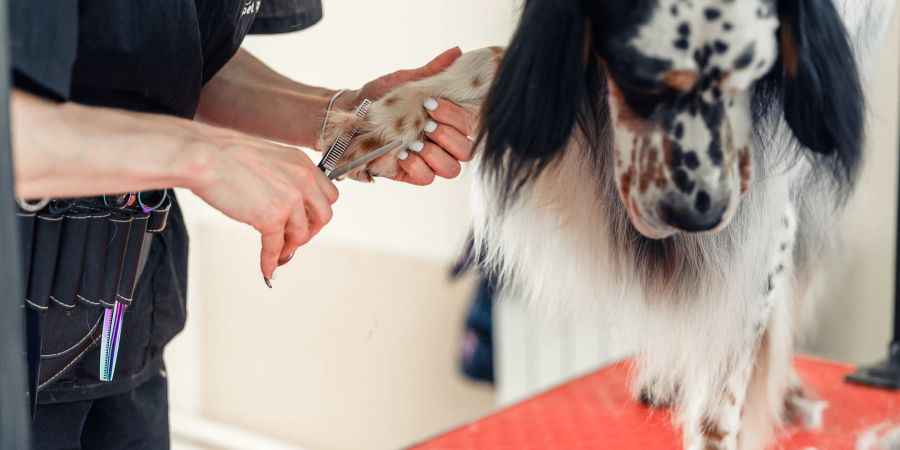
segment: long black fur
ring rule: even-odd
[[[585,96],[590,75],[585,63],[596,63],[595,56],[586,57],[587,20],[580,1],[564,0],[528,0],[524,7],[520,24],[502,60],[493,85],[483,107],[483,160],[503,191],[503,199],[513,197],[524,184],[541,170],[568,142]]]
[[[523,186],[537,175],[563,150],[577,125],[593,152],[610,147],[602,143],[609,123],[605,72],[598,61],[616,58],[604,57],[603,51],[617,51],[602,40],[610,29],[638,21],[651,0],[527,0],[516,33],[507,49],[482,110],[482,133],[479,142],[484,144],[483,159],[488,175],[501,191],[502,207],[515,197]],[[797,70],[789,74],[784,63],[779,61],[766,78],[756,83],[754,98],[754,128],[765,133],[774,108],[783,109],[783,115],[799,143],[813,152],[819,165],[829,170],[840,185],[849,186],[861,159],[864,130],[864,97],[848,34],[831,0],[778,0],[782,44],[791,44]]]
[[[816,159],[831,170],[839,182],[850,182],[860,163],[864,138],[865,102],[856,62],[846,29],[831,0],[779,0],[782,54],[787,46],[794,46],[789,50],[797,57],[796,72],[790,73],[783,60],[772,69],[772,73],[757,92],[765,92],[761,100],[771,102],[781,100],[784,116],[798,142],[804,147],[823,156]]]

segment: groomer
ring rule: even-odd
[[[339,191],[296,146],[313,147],[326,108],[351,110],[363,99],[376,99],[399,84],[443,71],[459,54],[458,49],[445,52],[421,69],[396,72],[339,95],[334,90],[303,85],[279,75],[239,48],[245,34],[297,31],[316,23],[323,15],[318,0],[120,0],[11,0],[11,35],[15,89],[12,96],[13,145],[17,196],[26,199],[77,197],[178,187],[189,189],[230,218],[251,225],[262,234],[261,271],[268,282],[277,266],[328,224]],[[184,326],[188,240],[176,201],[163,231],[149,239],[133,300],[125,315],[115,379],[101,382],[97,377],[98,351],[90,327],[98,313],[86,303],[68,309],[50,305],[41,313],[39,381],[34,427],[35,448],[169,448],[167,388],[162,349]],[[426,186],[437,176],[454,177],[472,152],[471,130],[458,106],[443,101],[428,111],[439,125],[423,150],[404,154],[398,181]],[[235,330],[251,325],[235,323]],[[65,364],[56,362],[64,354]]]

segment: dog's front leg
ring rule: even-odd
[[[712,392],[692,394],[687,400],[687,404],[682,414],[686,414],[683,433],[685,450],[738,450],[738,435],[741,429],[741,417],[745,402],[756,353],[755,349],[749,348],[746,352],[739,357],[727,373],[723,388]]]
[[[788,423],[797,423],[805,428],[814,430],[821,429],[823,420],[823,412],[827,406],[826,402],[817,399],[803,384],[799,376],[794,368],[790,366],[784,401],[783,411],[784,421]]]
[[[788,380],[776,367],[790,367],[790,329],[783,329],[784,325],[791,323],[789,303],[792,290],[793,251],[796,234],[797,219],[792,207],[789,206],[783,216],[771,225],[771,240],[766,274],[759,284],[759,291],[747,292],[751,315],[740,321],[736,331],[743,334],[740,341],[746,344],[737,347],[734,354],[725,361],[710,361],[707,383],[693,383],[693,392],[686,393],[682,416],[685,449],[692,450],[750,450],[764,447],[770,425],[765,398],[770,384],[774,383],[778,392],[784,392],[780,387],[790,384],[790,388],[799,388],[799,379]],[[751,406],[762,411],[752,411],[753,419],[744,414],[750,406],[748,399],[755,404]],[[773,327],[774,313],[778,314],[778,326]],[[765,423],[755,424],[748,423],[757,418]],[[760,434],[760,436],[747,436],[743,434]],[[786,400],[791,400],[789,391]]]

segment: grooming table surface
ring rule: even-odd
[[[652,410],[632,401],[626,386],[628,363],[622,361],[564,384],[413,447],[418,450],[509,449],[680,449],[680,437],[671,423],[671,415],[663,410]],[[806,384],[828,403],[824,418],[824,431],[810,431],[791,426],[779,433],[780,441],[772,448],[787,450],[813,448],[822,450],[854,449],[861,434],[881,424],[900,425],[900,392],[849,385],[842,378],[853,370],[851,366],[808,357],[798,357],[795,364]]]

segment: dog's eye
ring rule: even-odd
[[[670,68],[671,62],[642,57],[633,51],[627,51],[619,57],[608,61],[606,65],[609,74],[619,87],[626,91],[644,94],[664,94],[670,87],[666,85],[664,77]]]
[[[676,94],[675,91],[661,83],[657,83],[653,85],[646,85],[636,88],[632,85],[627,86],[620,84],[619,88],[623,95],[625,101],[629,108],[638,115],[646,118],[652,116],[658,105],[672,100]]]
[[[627,75],[613,76],[617,84],[623,91],[639,94],[652,95],[664,94],[668,87],[657,77],[642,76],[638,74],[625,74]]]
[[[632,84],[625,89],[627,89],[633,92],[645,95],[662,95],[668,90],[668,86],[662,83],[655,81],[648,81],[650,80]]]
[[[668,88],[664,83],[665,74],[672,69],[672,61],[648,56],[628,43],[627,39],[620,37],[614,39],[607,39],[600,47],[600,54],[607,74],[620,86],[627,90],[650,94],[657,93],[662,93]]]

